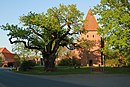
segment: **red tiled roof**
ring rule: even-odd
[[[0,53],[10,53],[13,54],[5,48],[0,48]]]
[[[3,48],[0,48],[0,54],[3,50]]]
[[[2,53],[5,60],[5,61],[12,62],[14,61],[14,56],[16,55],[7,53]]]
[[[83,25],[83,28],[86,30],[96,30],[100,27],[99,26],[94,16],[94,14],[93,14],[91,9],[89,9],[88,13],[85,19],[85,21]]]
[[[12,53],[5,48],[0,48],[0,52],[3,56],[4,57],[4,61],[13,62],[14,61],[13,57],[14,59],[15,54]]]

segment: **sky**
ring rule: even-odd
[[[46,12],[48,8],[54,7],[58,7],[60,3],[61,4],[67,5],[70,4],[76,4],[77,9],[81,11],[82,13],[83,11],[86,17],[87,11],[88,13],[89,8],[94,8],[92,7],[100,3],[100,0],[0,0],[0,26],[3,25],[7,24],[5,23],[14,24],[19,24],[19,17],[23,15],[23,14],[27,15],[26,14],[31,11],[34,12],[38,13],[45,12]],[[8,39],[9,37],[7,36],[8,32],[9,31],[5,31],[1,29],[0,30],[0,48],[2,47],[6,47],[8,50],[12,52],[12,46],[9,41]]]

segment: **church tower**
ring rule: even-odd
[[[88,52],[84,52],[85,50],[84,51],[80,51],[81,63],[83,65],[96,66],[101,65],[101,39],[100,34],[99,36],[97,31],[99,28],[99,26],[94,16],[94,14],[93,14],[91,9],[90,8],[85,19],[85,21],[83,25],[83,30],[84,28],[86,32],[87,30],[87,33],[83,33],[80,35],[80,39],[85,39],[89,41],[93,41],[94,42],[94,46],[91,48],[90,49]]]

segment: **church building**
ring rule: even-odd
[[[93,14],[91,9],[89,9],[89,10],[86,17],[84,22],[83,25],[82,29],[86,29],[84,30],[88,32],[86,33],[81,33],[81,34],[79,38],[80,39],[84,39],[89,41],[93,41],[94,42],[94,46],[90,48],[90,49],[86,51],[85,48],[80,49],[76,49],[72,51],[77,58],[81,60],[81,65],[86,66],[86,65],[91,66],[98,66],[102,65],[102,56],[101,49],[102,45],[100,44],[102,44],[101,37],[98,33],[97,30],[100,28],[97,22],[95,16],[94,18],[94,14]]]

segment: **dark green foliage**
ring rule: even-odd
[[[20,71],[21,70],[25,71],[33,68],[36,64],[34,61],[30,60],[26,61],[23,61],[20,67]]]
[[[66,59],[62,59],[58,65],[59,66],[74,66],[75,68],[80,66],[81,65],[79,60],[74,58],[70,59],[72,58],[64,58]]]

